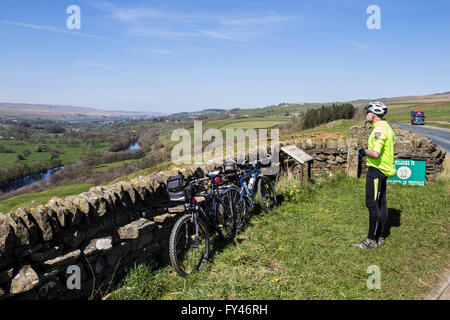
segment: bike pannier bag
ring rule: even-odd
[[[169,177],[167,181],[167,189],[168,195],[171,201],[180,202],[185,202],[185,194],[183,189],[185,183],[184,176],[180,174],[176,176]]]
[[[235,173],[236,171],[236,165],[234,161],[226,161],[224,165],[224,173],[228,174],[231,173]]]

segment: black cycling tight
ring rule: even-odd
[[[384,232],[388,217],[388,211],[386,199],[386,185],[387,177],[379,170],[373,167],[369,167],[366,178],[366,205],[369,211],[369,229],[368,238],[371,240],[377,240],[380,236],[384,237]]]

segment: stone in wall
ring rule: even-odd
[[[39,278],[37,274],[30,265],[26,265],[22,267],[21,266],[20,270],[12,280],[11,282],[10,293],[13,294],[19,294],[24,293],[38,286],[39,282]]]
[[[134,240],[147,233],[149,233],[154,230],[156,226],[155,223],[149,220],[144,218],[141,218],[136,221],[131,222],[131,223],[119,228],[118,233],[121,240],[128,240],[126,239]]]
[[[64,247],[62,244],[60,245],[51,246],[48,248],[44,248],[33,253],[29,255],[29,259],[33,262],[41,262],[55,258],[62,254]]]
[[[4,259],[12,253],[14,246],[14,235],[12,227],[8,224],[5,218],[0,213],[0,259]]]

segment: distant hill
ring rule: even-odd
[[[139,112],[113,111],[103,110],[92,108],[71,106],[57,105],[31,104],[17,103],[0,103],[0,116],[6,119],[11,118],[40,119],[61,120],[113,120],[125,119],[148,118],[162,115],[161,113],[149,112]]]
[[[199,111],[172,113],[174,114],[151,112],[134,112],[103,110],[92,108],[58,105],[29,104],[19,103],[0,103],[0,117],[7,119],[22,118],[31,119],[70,120],[106,120],[137,119],[167,116],[175,118],[197,117],[203,115],[211,115],[224,113],[234,109],[237,116],[282,116],[295,115],[310,108],[316,108],[320,107],[324,104],[330,104],[334,102],[318,102],[316,103],[284,103],[260,108],[228,109],[210,108]],[[450,101],[450,91],[445,92],[418,96],[408,96],[385,98],[361,99],[350,101],[355,107],[360,108],[364,106],[371,101],[382,101],[391,106],[398,107],[416,105],[424,103],[434,103]],[[341,101],[336,103],[342,103],[347,101]]]
[[[428,103],[439,102],[450,101],[450,91],[446,92],[426,95],[412,96],[406,96],[385,98],[366,99],[362,99],[351,101],[356,107],[362,106],[372,101],[381,101],[389,105],[390,104],[408,105],[413,104]]]
[[[211,113],[222,113],[228,111],[225,109],[206,109],[199,112],[200,113],[204,114]]]

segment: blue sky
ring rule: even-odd
[[[122,1],[114,0],[5,0],[0,2],[0,102],[18,102],[83,106],[114,110],[156,111],[165,113],[200,110],[206,108],[261,107],[282,102],[322,102],[435,93],[450,90],[450,2],[444,0],[422,1],[335,0],[296,1],[244,0],[237,1],[201,0]],[[381,30],[369,30],[366,25],[368,5],[377,4],[381,10]],[[67,9],[72,4],[81,8],[81,30],[66,29]]]

